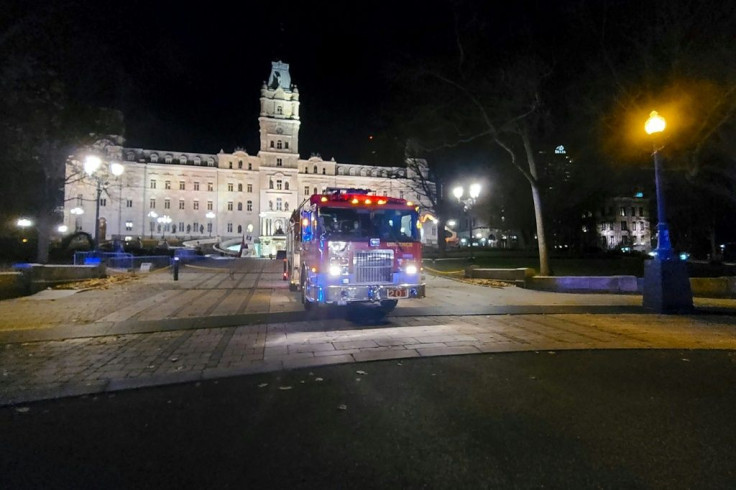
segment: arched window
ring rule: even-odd
[[[318,169],[317,165],[314,165],[313,169],[313,173],[317,174],[318,173]]]
[[[326,170],[323,166],[322,170],[322,174],[324,175],[326,174]]]
[[[242,207],[242,202],[238,202],[237,209],[238,211],[242,211],[243,205]]]
[[[280,140],[277,141],[277,147],[275,148],[279,149],[282,149],[282,141]]]
[[[229,162],[229,169],[232,169],[233,167],[233,166],[232,162]]]
[[[241,169],[243,168],[243,163],[241,159],[238,163],[238,168]]]
[[[274,148],[274,141],[270,141],[270,147],[273,148]]]
[[[252,164],[250,161],[248,164],[248,170],[252,170]]]
[[[305,167],[304,173],[307,174],[308,174],[308,167]]]
[[[238,225],[237,229],[237,233],[240,234],[242,233],[242,225]]]
[[[157,163],[158,161],[158,154],[154,153],[153,152],[150,156],[150,159],[151,163]]]
[[[354,176],[355,176],[356,170],[355,172],[355,168],[350,168],[349,175]]]
[[[185,155],[181,155],[179,158],[180,165],[181,164],[186,164],[188,160],[187,156]]]
[[[193,160],[194,165],[200,165],[201,163],[201,158],[198,156],[196,156]]]
[[[289,210],[289,206],[288,202],[284,202],[284,210],[287,211]]]

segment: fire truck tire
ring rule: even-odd
[[[385,301],[381,301],[380,305],[382,305],[380,307],[383,312],[388,313],[392,311],[396,306],[398,302],[398,300],[383,300]]]
[[[303,270],[301,277],[301,301],[306,311],[310,311],[313,307],[313,304],[306,297],[306,290],[308,286],[307,283],[306,275]]]

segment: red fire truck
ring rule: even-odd
[[[317,304],[345,305],[371,302],[386,312],[391,311],[400,299],[421,298],[426,296],[422,270],[422,246],[420,240],[420,222],[416,205],[403,199],[372,195],[371,190],[328,188],[324,194],[314,194],[292,213],[287,236],[286,276],[292,290],[299,290],[306,310]]]

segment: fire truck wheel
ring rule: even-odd
[[[380,302],[381,306],[380,307],[383,312],[388,313],[392,311],[396,306],[398,302],[398,300],[385,300]]]
[[[306,290],[308,286],[307,283],[306,274],[303,273],[301,277],[301,301],[306,311],[310,311],[314,305],[306,297]]]

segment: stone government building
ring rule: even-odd
[[[291,212],[306,198],[329,187],[366,188],[380,195],[403,198],[422,204],[420,197],[412,188],[413,171],[405,167],[384,167],[326,161],[317,155],[305,160],[299,156],[300,96],[297,86],[292,84],[288,64],[273,61],[268,83],[263,84],[260,91],[260,147],[256,156],[239,149],[231,153],[206,154],[183,151],[130,148],[117,144],[107,145],[102,156],[105,166],[112,162],[122,163],[125,171],[120,177],[108,176],[107,186],[100,199],[99,232],[100,241],[111,239],[131,240],[140,237],[193,239],[218,237],[224,240],[244,237],[256,255],[267,256],[285,248],[285,233]],[[86,231],[94,235],[96,184],[91,178],[73,178],[84,155],[80,153],[67,164],[67,183],[65,190],[64,222],[69,230]],[[427,220],[422,230],[424,243],[437,243],[437,228],[431,220]],[[170,223],[158,222],[162,216],[170,217]]]

